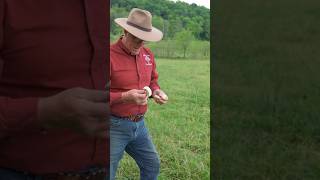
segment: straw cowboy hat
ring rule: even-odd
[[[159,41],[163,38],[163,33],[159,30],[156,28],[152,26],[152,16],[150,12],[148,11],[136,8],[133,8],[129,14],[128,18],[119,18],[115,19],[115,22],[120,26],[126,30],[133,35],[145,41],[149,41],[154,42]]]

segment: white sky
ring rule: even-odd
[[[195,3],[195,4],[207,7],[209,10],[210,8],[210,0],[172,0],[175,1],[182,1],[190,4]]]

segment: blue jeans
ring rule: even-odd
[[[138,122],[133,122],[127,119],[111,116],[110,133],[110,180],[114,180],[119,162],[122,158],[125,151],[135,160],[140,169],[140,180],[156,180],[159,174],[160,168],[160,162],[158,154],[152,141],[150,137],[147,129],[145,125],[144,119]]]

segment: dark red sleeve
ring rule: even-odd
[[[39,128],[40,131],[40,127],[37,121],[37,109],[38,99],[36,98],[30,98],[14,99],[6,97],[0,97],[0,138],[23,130]]]
[[[110,105],[121,102],[121,100],[122,92],[110,92]]]
[[[0,79],[1,77],[3,68],[3,64],[4,62],[2,58],[1,59],[1,54],[3,46],[3,41],[4,31],[3,33],[4,27],[4,14],[5,10],[4,5],[5,7],[4,0],[0,0]]]
[[[122,92],[111,92],[109,93],[110,99],[110,105],[114,105],[113,104],[121,102]],[[111,63],[111,59],[109,65],[109,76],[110,88],[111,86],[111,79],[112,73],[111,75],[112,71],[112,68],[110,64]]]
[[[36,119],[37,113],[37,106],[38,98],[33,98],[13,99],[8,97],[4,97],[1,93],[0,95],[0,138],[1,138],[15,132],[22,130],[26,128],[33,128],[38,125],[36,125],[37,117]],[[2,57],[1,54],[4,43],[4,22],[5,4],[4,0],[0,0],[0,77],[1,79],[4,66],[3,66],[5,61]]]

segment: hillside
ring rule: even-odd
[[[134,0],[136,1],[128,0],[112,0],[111,3],[111,11],[110,15],[111,25],[111,35],[114,36],[119,34],[121,30],[117,28],[113,20],[119,17],[127,17],[130,10],[135,7],[148,10],[152,13],[153,17],[153,25],[164,32],[165,39],[174,38],[176,33],[183,30],[187,30],[191,31],[194,36],[196,40],[204,40],[209,41],[210,37],[210,10],[205,7],[194,4],[188,4],[184,2],[175,2],[167,0]]]

